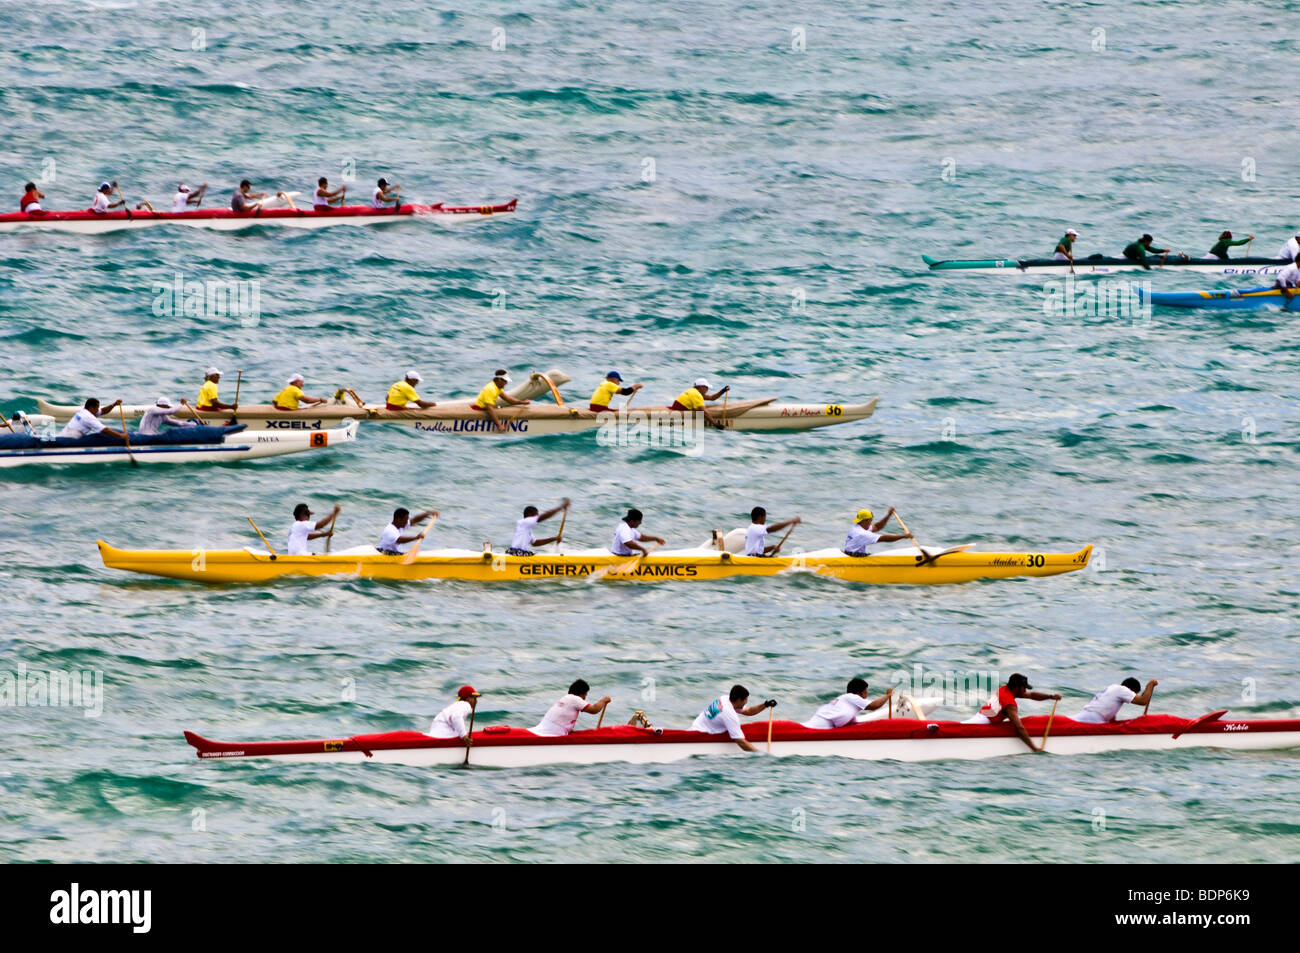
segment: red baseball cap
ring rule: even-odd
[[[457,692],[458,699],[463,699],[469,697],[476,697],[480,695],[471,685],[463,685]]]

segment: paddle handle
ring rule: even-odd
[[[124,440],[127,452],[133,465],[138,465],[131,450],[128,430],[124,414],[124,410],[121,404],[118,405],[119,416],[123,430]]]
[[[773,555],[778,554],[786,541],[794,530],[794,525],[792,524],[788,529],[773,551]]]
[[[17,432],[8,419],[0,412],[0,420],[11,432],[16,433]]]
[[[766,751],[769,755],[771,752],[772,739],[774,716],[774,707],[769,707],[769,718],[766,745]]]
[[[242,382],[242,369],[237,372],[237,383],[234,404],[235,409],[232,413],[232,420],[236,414],[237,416],[237,411],[239,400],[240,390]]]
[[[603,722],[603,719],[607,706],[603,706],[601,710],[596,728],[596,731],[600,729]]]
[[[327,533],[325,548],[326,553],[329,553],[331,548],[333,531],[337,520],[338,513],[336,511],[331,519]]]
[[[206,422],[194,407],[187,403],[183,406],[187,408],[201,426],[206,426]]]
[[[557,534],[556,547],[556,552],[559,553],[565,526],[567,519],[567,508],[565,508],[562,513],[562,520]]]
[[[1047,725],[1046,725],[1040,750],[1046,751],[1045,750],[1047,740],[1052,724],[1059,699],[1054,700],[1054,701]]]
[[[466,736],[465,755],[463,762],[463,766],[468,766],[469,762],[470,752],[472,745],[472,737],[475,714],[476,714],[476,704],[471,704],[471,715],[469,725],[469,729]]]

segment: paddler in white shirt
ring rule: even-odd
[[[413,526],[439,514],[436,510],[425,511],[412,517],[406,508],[399,508],[394,512],[392,521],[382,532],[377,549],[382,553],[388,555],[402,555],[404,551],[400,547],[415,541],[421,534],[404,532]]]
[[[506,551],[506,555],[519,556],[534,556],[534,548],[557,542],[561,542],[563,538],[561,534],[546,538],[537,538],[535,534],[538,523],[551,518],[570,507],[570,500],[566,497],[561,504],[545,512],[540,512],[536,506],[528,505],[523,512],[523,518],[516,522],[511,545]]]
[[[735,684],[729,693],[716,698],[696,717],[689,730],[713,734],[727,734],[743,751],[752,752],[758,751],[744,736],[739,720],[741,716],[749,717],[776,706],[776,701],[770,699],[752,706],[746,706],[749,696],[748,690],[743,685]]]
[[[313,196],[313,209],[318,212],[329,212],[333,207],[342,205],[345,199],[347,188],[345,184],[336,189],[330,190],[328,178],[323,176],[318,179],[318,185]]]
[[[458,738],[465,741],[469,736],[469,728],[467,722],[481,695],[470,685],[464,685],[458,690],[457,701],[442,709],[434,719],[428,732],[429,736],[436,738]]]
[[[472,409],[487,413],[494,423],[498,432],[505,432],[508,428],[507,422],[502,420],[496,409],[499,401],[504,401],[511,406],[525,406],[530,404],[529,400],[516,399],[503,390],[512,381],[506,369],[497,369],[492,380],[481,390],[472,405]]]
[[[287,533],[287,555],[296,556],[311,555],[308,544],[312,540],[333,536],[333,529],[327,532],[320,531],[336,517],[342,508],[337,502],[329,513],[314,522],[310,518],[314,515],[306,503],[299,503],[293,511],[295,521]]]
[[[573,733],[580,713],[597,714],[604,711],[612,699],[608,696],[604,696],[598,701],[588,704],[586,700],[590,690],[588,683],[582,679],[577,679],[569,688],[568,693],[549,709],[539,724],[529,730],[536,735],[551,737],[562,737]]]
[[[829,730],[853,723],[860,712],[876,710],[883,706],[893,693],[893,687],[888,688],[876,701],[868,701],[868,682],[861,678],[853,678],[848,683],[846,692],[830,702],[820,707],[808,721],[803,723],[804,727],[820,730]]]
[[[99,433],[106,433],[124,441],[128,438],[125,433],[105,426],[99,419],[101,415],[110,412],[123,402],[119,399],[101,409],[99,401],[95,398],[89,398],[82,408],[78,410],[57,436],[63,438],[78,438]]]
[[[609,548],[611,553],[620,556],[634,556],[639,554],[643,555],[649,551],[640,541],[648,540],[662,545],[666,544],[666,540],[660,537],[642,533],[639,530],[644,515],[638,509],[629,509],[628,513],[616,528],[613,539]]]
[[[754,507],[751,512],[751,525],[746,529],[745,540],[745,556],[771,557],[777,555],[780,548],[780,543],[768,545],[766,541],[769,534],[797,525],[801,524],[801,518],[797,516],[787,520],[768,525],[766,510],[762,507]]]
[[[1155,687],[1159,684],[1156,679],[1149,680],[1144,691],[1137,679],[1130,677],[1117,684],[1113,684],[1095,695],[1078,715],[1073,716],[1073,720],[1080,722],[1099,724],[1114,722],[1124,703],[1145,707],[1151,703]]]
[[[1300,253],[1300,233],[1297,233],[1283,245],[1275,257],[1290,262],[1294,261]]]
[[[386,208],[389,203],[396,203],[395,207],[400,208],[400,194],[401,186],[397,184],[390,185],[383,177],[377,180],[377,186],[372,193],[371,208]]]
[[[209,184],[205,183],[196,189],[192,189],[184,183],[179,183],[172,199],[171,213],[182,213],[188,211],[190,204],[198,208],[205,195]]]
[[[880,520],[872,524],[873,514],[870,509],[862,509],[856,514],[853,527],[848,532],[843,550],[846,555],[857,557],[867,557],[869,547],[880,542],[893,542],[911,538],[911,534],[882,534],[881,531],[896,512],[892,505],[886,515]]]
[[[1058,693],[1051,694],[1033,691],[1026,676],[1015,672],[1005,685],[999,687],[996,693],[984,704],[976,715],[964,720],[962,724],[995,724],[1005,721],[1014,726],[1020,739],[1033,751],[1037,753],[1042,751],[1041,747],[1035,744],[1021,722],[1018,705],[1019,699],[1028,699],[1038,701],[1054,700],[1059,701],[1062,696]]]
[[[122,200],[115,202],[111,202],[111,194],[116,187],[116,183],[103,182],[94,195],[90,211],[100,214],[104,214],[117,207],[125,207],[126,203]]]
[[[180,418],[172,415],[182,406],[172,402],[168,397],[163,396],[158,398],[154,405],[145,410],[138,425],[137,430],[140,435],[155,435],[161,433],[165,425],[176,427],[185,427],[195,424],[195,421]]]
[[[288,411],[298,410],[301,402],[311,405],[327,403],[327,398],[321,397],[313,397],[306,395],[302,389],[305,380],[302,374],[294,374],[287,382],[286,386],[273,398],[273,405],[277,410]]]
[[[1282,268],[1277,275],[1274,287],[1282,291],[1283,295],[1287,298],[1288,304],[1300,288],[1300,254],[1297,254],[1292,263]]]

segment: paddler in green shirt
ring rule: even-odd
[[[1250,235],[1247,239],[1234,240],[1231,232],[1225,230],[1219,235],[1218,240],[1209,251],[1210,255],[1224,261],[1229,261],[1228,248],[1245,244],[1253,240],[1254,236]]]
[[[1156,249],[1152,247],[1153,237],[1148,234],[1143,234],[1139,239],[1126,246],[1123,251],[1123,257],[1128,260],[1140,263],[1145,269],[1149,270],[1148,256],[1161,255],[1160,264],[1165,265],[1170,249]],[[1189,260],[1187,256],[1179,251],[1178,255],[1184,260]]]
[[[1073,242],[1078,236],[1078,232],[1073,229],[1069,229],[1059,241],[1054,251],[1053,260],[1058,261],[1068,261],[1073,272]]]

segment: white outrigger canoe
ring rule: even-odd
[[[229,208],[199,209],[181,212],[138,210],[97,213],[86,210],[31,213],[19,212],[0,214],[0,232],[53,231],[83,234],[102,234],[125,230],[178,225],[221,231],[233,231],[262,226],[280,226],[311,229],[342,225],[372,225],[414,220],[451,225],[484,221],[515,212],[518,198],[505,203],[476,206],[448,206],[443,203],[429,205],[410,203],[379,209],[366,206],[342,206],[319,212],[311,207],[265,207],[249,212],[236,212]]]
[[[1030,753],[1010,724],[972,725],[956,721],[897,717],[856,723],[832,730],[813,730],[791,721],[772,722],[770,752],[778,756],[830,756],[865,760],[930,761],[951,759],[972,760]],[[575,732],[565,737],[539,737],[525,729],[497,726],[474,732],[469,762],[481,766],[516,767],[619,762],[664,763],[701,755],[744,755],[728,737],[685,730],[618,726]],[[1047,753],[1079,755],[1119,751],[1156,751],[1209,748],[1261,751],[1300,748],[1300,719],[1225,720],[1226,709],[1194,719],[1151,714],[1108,724],[1087,724],[1056,716],[1047,741]],[[187,730],[185,737],[200,759],[261,758],[286,761],[348,763],[370,762],[417,766],[459,765],[465,761],[466,745],[458,739],[436,739],[413,730],[307,740],[233,743],[213,741]],[[767,747],[768,723],[757,722],[744,725],[745,737],[761,751]],[[1031,737],[1043,737],[1049,717],[1031,716],[1021,719]]]
[[[1146,270],[1141,263],[1122,258],[1115,258],[1098,255],[1086,258],[1076,258],[1073,264],[1053,259],[1012,259],[944,260],[922,255],[931,272],[955,272],[982,275],[1074,275],[1078,277],[1101,276],[1138,271],[1216,274],[1226,276],[1275,276],[1290,263],[1283,259],[1249,258],[1221,260],[1216,258],[1183,260],[1171,257],[1162,264],[1153,258],[1149,260],[1150,268]]]
[[[27,435],[0,435],[0,468],[39,464],[127,464],[133,460],[138,463],[223,463],[296,453],[336,446],[354,441],[359,424],[353,420],[330,430],[293,432],[247,430],[245,426],[179,428],[163,432],[160,439],[132,434],[129,447],[115,438],[102,434],[84,438],[43,438]]]
[[[367,404],[354,398],[287,412],[268,405],[240,404],[237,420],[259,429],[282,431],[315,431],[325,429],[348,417],[401,425],[423,433],[476,437],[525,437],[607,430],[622,440],[632,440],[638,428],[663,440],[700,433],[706,425],[703,414],[653,406],[598,413],[559,402],[558,387],[572,379],[565,373],[553,370],[545,374],[535,373],[509,392],[516,399],[533,401],[552,393],[557,403],[540,403],[523,407],[503,406],[497,410],[507,429],[500,433],[487,413],[474,409],[472,399],[441,401],[429,409],[389,410],[382,404]],[[709,412],[729,430],[757,432],[800,431],[863,420],[875,414],[876,398],[857,404],[825,403],[777,403],[775,398],[712,404]],[[56,404],[37,398],[39,412],[61,422],[69,420],[79,408],[69,404]],[[127,405],[122,408],[128,420],[140,418],[149,405]],[[229,412],[203,414],[212,422],[229,420]]]

